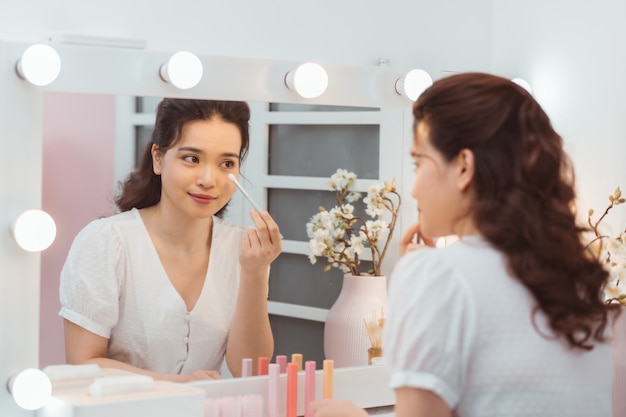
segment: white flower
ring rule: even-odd
[[[594,211],[589,209],[587,222],[596,237],[587,245],[603,264],[609,275],[608,281],[605,286],[604,293],[608,302],[618,302],[626,306],[626,231],[624,231],[614,238],[609,239],[599,231],[599,227],[602,221],[612,208],[617,205],[625,203],[626,199],[622,197],[620,188],[617,187],[612,195],[609,196],[609,204],[604,213],[597,221],[593,222],[592,218]]]
[[[309,241],[309,260],[314,264],[318,256],[326,257],[329,264],[325,269],[338,268],[344,272],[356,275],[361,275],[359,267],[362,255],[369,246],[372,257],[372,270],[368,272],[374,275],[381,275],[381,266],[395,226],[400,206],[400,196],[396,190],[395,181],[381,185],[377,184],[371,187],[366,198],[362,199],[366,205],[365,213],[376,220],[366,220],[355,215],[355,207],[351,204],[361,199],[361,194],[350,190],[355,183],[357,178],[355,174],[344,169],[338,169],[331,177],[329,183],[329,191],[335,191],[336,195],[337,205],[329,210],[321,208],[319,212],[312,216],[306,226],[307,234]],[[391,219],[389,224],[380,218],[389,213]]]
[[[387,235],[389,231],[389,229],[385,221],[381,220],[377,220],[375,221],[367,221],[366,224],[367,234],[367,238],[371,241],[377,242],[383,237]]]
[[[329,189],[332,191],[340,191],[348,188],[353,184],[356,179],[356,175],[355,174],[344,169],[338,169],[335,174],[332,175],[329,184]]]
[[[352,203],[358,201],[360,198],[361,200],[361,193],[355,192],[349,192],[346,196],[346,200],[348,203]]]
[[[383,215],[386,210],[383,197],[385,192],[385,188],[381,184],[376,184],[371,186],[366,197],[365,196],[364,201],[367,205],[366,213],[372,217],[379,217]]]

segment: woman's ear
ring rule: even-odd
[[[475,163],[474,156],[473,152],[469,149],[462,149],[459,153],[457,157],[458,171],[457,182],[457,186],[460,191],[465,191],[470,185],[474,175],[475,169]]]
[[[151,148],[151,152],[153,165],[153,171],[155,175],[161,175],[161,162],[162,154],[160,150],[158,145],[154,144],[153,144]]]

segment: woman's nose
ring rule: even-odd
[[[214,185],[215,181],[215,173],[212,167],[207,165],[200,168],[198,173],[197,184],[205,188],[208,188]]]

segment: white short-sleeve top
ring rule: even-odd
[[[480,236],[469,236],[445,248],[417,250],[401,258],[390,277],[389,290],[388,318],[383,339],[386,363],[390,371],[392,388],[407,387],[425,389],[435,393],[460,417],[538,417],[550,416],[611,417],[613,372],[611,347],[608,343],[598,344],[590,351],[569,348],[563,340],[554,338],[544,315],[536,314],[534,328],[532,311],[536,304],[530,292],[507,271],[505,258]]]
[[[201,294],[192,311],[187,311],[186,304],[168,278],[138,210],[133,209],[113,216],[92,221],[75,238],[61,273],[60,294],[61,307],[60,316],[98,335],[109,339],[108,353],[109,357],[143,369],[174,374],[189,374],[197,370],[219,370],[223,360],[231,321],[234,311],[239,284],[239,251],[244,229],[214,217],[211,250],[207,273]]]

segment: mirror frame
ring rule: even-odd
[[[297,67],[301,62],[269,59],[198,55],[204,67],[204,77],[197,86],[188,90],[181,90],[161,80],[158,70],[174,51],[157,51],[139,48],[128,48],[54,42],[50,43],[59,53],[62,63],[61,73],[53,83],[44,87],[33,86],[18,76],[15,67],[22,54],[32,43],[0,40],[0,210],[1,227],[8,232],[0,233],[0,360],[0,384],[4,384],[12,375],[26,368],[39,366],[40,253],[27,253],[18,247],[9,232],[13,221],[24,210],[42,207],[42,116],[44,91],[189,98],[206,98],[268,102],[297,103],[409,109],[412,102],[395,92],[395,84],[407,71],[389,66],[363,66],[322,63],[329,75],[328,90],[318,98],[304,99],[286,87],[284,79],[287,72]],[[7,390],[2,390],[0,397],[0,414],[17,409]]]

